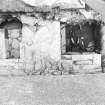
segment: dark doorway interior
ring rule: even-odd
[[[79,23],[73,24],[66,24],[65,28],[66,38],[66,53],[71,52],[81,52],[79,53],[86,52],[93,52],[100,53],[101,49],[101,32],[100,34],[101,27],[101,23],[100,21],[92,20],[84,20],[84,21]]]

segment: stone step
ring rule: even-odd
[[[69,71],[81,73],[87,73],[94,72],[98,72],[102,71],[101,66],[101,54],[85,54],[87,55],[84,54],[82,55],[62,55],[62,63],[65,71]]]

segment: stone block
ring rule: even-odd
[[[18,29],[12,29],[14,30],[10,30],[8,31],[9,37],[15,39],[13,38],[18,38],[20,35],[20,30]]]
[[[61,61],[63,66],[63,67],[65,71],[72,71],[72,62],[73,64],[72,60],[63,60]]]
[[[101,71],[101,55],[99,54],[85,54],[81,55],[63,55],[62,62],[62,64],[64,69],[63,72],[64,70],[63,74],[65,74],[66,71],[69,71],[69,73],[74,73],[72,72],[77,73],[75,72],[82,73],[89,73],[94,72]]]
[[[101,64],[101,54],[94,54],[93,57],[93,62],[94,66],[95,64],[100,66]]]
[[[34,26],[36,22],[37,24],[38,20],[34,17],[31,17],[27,15],[21,15],[20,17],[23,24],[27,24],[31,26]]]
[[[72,55],[72,60],[74,61],[78,60],[76,61],[85,60],[92,60],[93,58],[93,54],[90,54],[86,55]]]
[[[86,55],[79,55],[73,56],[72,60],[73,58],[73,70],[74,72],[85,73],[89,73],[94,72],[101,71],[101,55],[99,54],[90,54]]]
[[[45,64],[48,69],[52,68],[52,63],[48,61],[46,61]]]
[[[7,39],[10,46],[12,44],[13,40],[14,39],[10,38],[8,39]]]
[[[24,62],[18,62],[16,68],[17,69],[23,71],[25,69],[25,65]]]
[[[35,67],[35,71],[41,71],[43,68],[43,66],[41,62],[39,61],[40,62],[36,62]]]
[[[22,75],[20,74],[25,75],[23,68],[24,68],[23,62],[18,61],[20,60],[12,59],[4,59],[0,60],[0,75]]]
[[[62,73],[62,75],[70,75],[70,71],[63,70]]]
[[[61,75],[62,73],[63,72],[57,70],[51,73],[53,75]]]
[[[88,73],[97,72],[101,72],[102,70],[101,71],[101,66],[97,65],[73,65],[73,72],[82,73]]]
[[[25,64],[25,73],[28,74],[32,74],[34,71],[34,65],[32,64],[27,64],[29,63]]]
[[[20,46],[20,59],[24,59],[25,55],[25,54],[24,51],[25,53],[25,48],[23,43],[21,41]]]
[[[20,56],[20,50],[14,49],[12,49],[11,54],[14,58],[19,58]]]
[[[60,26],[61,30],[60,32],[61,34],[61,42],[62,40],[61,45],[61,50],[63,55],[66,51],[66,33],[65,24],[61,24],[61,28]]]
[[[93,64],[93,60],[77,60],[72,62],[74,63],[72,64],[79,65],[92,65]]]
[[[6,58],[9,58],[10,56],[10,52],[8,50],[6,53]]]
[[[4,29],[0,29],[0,57],[1,59],[6,58],[6,54],[5,51],[6,53],[5,42],[5,35],[4,31],[5,33]]]
[[[61,59],[68,60],[72,60],[72,55],[61,55]]]
[[[17,39],[13,39],[12,44],[12,48],[19,49],[20,48],[20,44],[18,40]]]
[[[12,47],[10,43],[10,40],[6,39],[5,40],[5,45],[6,51],[11,51]]]

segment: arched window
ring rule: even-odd
[[[5,38],[5,58],[9,59],[14,58],[15,59],[19,59],[20,57],[20,44],[22,35],[21,34],[22,24],[17,18],[13,17],[9,17],[7,18],[6,18],[4,22],[1,23],[0,27],[4,29],[5,33],[4,32],[5,36],[4,34]]]

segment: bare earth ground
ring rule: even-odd
[[[105,105],[105,74],[100,73],[98,74],[86,74],[76,75],[72,75],[66,76],[68,75],[62,76],[22,76],[18,77],[10,76],[0,76],[0,105]]]

